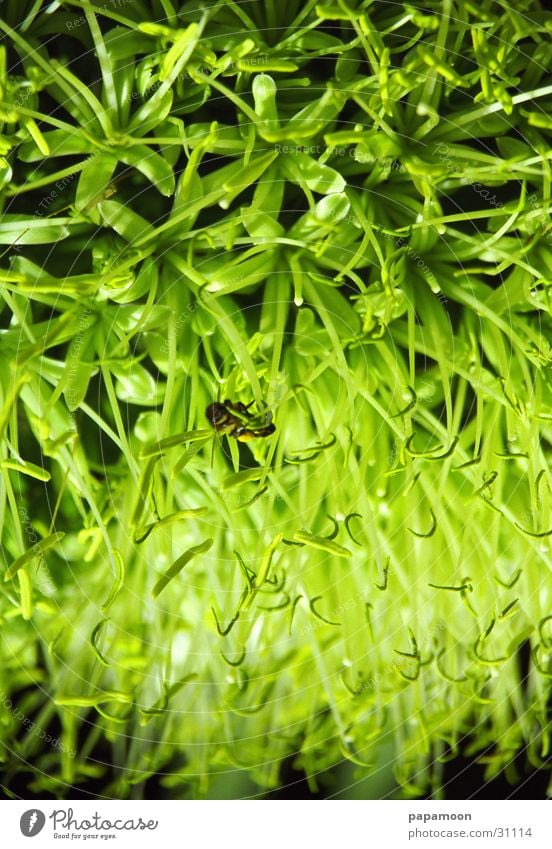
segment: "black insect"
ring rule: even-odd
[[[253,401],[246,405],[240,402],[234,403],[227,399],[223,402],[214,402],[207,407],[205,413],[209,422],[218,433],[225,433],[235,438],[239,441],[247,441],[257,438],[264,438],[275,432],[275,425],[271,422],[272,414],[268,413],[265,417],[265,424],[260,424],[262,417],[254,416],[247,411],[253,405]]]

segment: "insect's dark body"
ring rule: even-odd
[[[275,431],[275,425],[270,421],[265,425],[259,427],[255,424],[257,420],[248,413],[248,408],[255,402],[245,405],[240,402],[234,403],[227,399],[223,402],[215,402],[206,407],[206,416],[209,422],[218,433],[226,433],[240,441],[248,441],[252,439],[267,437]]]

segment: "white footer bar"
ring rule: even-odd
[[[147,846],[163,849],[298,849],[309,847],[317,849],[404,849],[480,847],[484,849],[549,849],[552,845],[552,808],[547,801],[259,801],[75,801],[64,802],[5,801],[1,803],[2,827],[0,844],[8,849],[24,846],[39,849],[72,845],[99,846],[111,845],[116,849]]]

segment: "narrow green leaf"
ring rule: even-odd
[[[223,490],[229,489],[233,487],[238,486],[251,481],[257,481],[271,469],[260,467],[256,468],[243,470],[228,476],[223,480],[222,487]]]
[[[41,481],[47,482],[52,478],[49,472],[34,464],[28,461],[4,460],[0,465],[3,468],[11,469]]]
[[[78,212],[84,210],[95,201],[101,199],[109,185],[117,164],[117,160],[115,156],[104,154],[99,154],[90,158],[82,170],[78,182],[74,206]]]
[[[136,136],[141,137],[145,135],[158,126],[160,121],[164,120],[170,113],[173,102],[174,95],[172,89],[168,89],[160,94],[158,94],[159,90],[148,100],[140,106],[138,110],[132,116],[128,129]]]
[[[95,328],[89,328],[78,333],[70,343],[67,353],[64,374],[62,379],[63,385],[63,392],[68,408],[72,412],[79,408],[86,396],[90,380],[96,369],[90,363],[94,356],[95,350]],[[87,316],[82,317],[83,323],[87,321]]]
[[[183,453],[175,463],[170,474],[172,479],[176,478],[188,464],[198,453],[203,446],[213,438],[211,435],[201,440],[198,440],[187,449]]]
[[[315,608],[316,602],[320,600],[323,597],[320,595],[309,600],[309,606],[312,613],[319,619],[325,623],[329,625],[336,626],[340,626],[342,623],[330,620],[321,615]]]
[[[251,159],[247,164],[238,171],[234,173],[222,184],[227,196],[219,202],[222,209],[227,209],[232,201],[244,190],[258,180],[277,157],[278,151],[270,151],[254,159]]]
[[[100,612],[105,613],[112,604],[120,591],[124,583],[125,571],[125,567],[123,557],[118,549],[114,549],[113,552],[115,562],[116,574],[115,580],[107,598],[100,608]]]
[[[114,365],[110,368],[117,379],[115,390],[118,398],[128,403],[140,405],[154,406],[159,404],[164,396],[165,384],[156,379],[139,363],[134,362],[119,366]]]
[[[206,507],[192,508],[185,510],[181,510],[171,514],[158,521],[139,528],[134,535],[134,542],[138,544],[142,543],[150,534],[155,529],[165,527],[179,520],[194,518],[205,514],[208,511]]]
[[[328,539],[302,532],[296,532],[293,537],[295,541],[304,545],[324,551],[333,554],[338,557],[352,557],[351,552],[346,548]]]
[[[21,611],[22,617],[25,621],[29,621],[32,617],[32,586],[30,576],[28,570],[25,568],[20,568],[18,572],[19,589],[21,604]]]
[[[13,562],[8,568],[4,577],[4,581],[8,581],[24,566],[35,558],[40,556],[47,550],[61,540],[65,536],[65,532],[56,532],[39,541]]]
[[[126,164],[135,168],[147,178],[159,191],[163,196],[169,196],[173,194],[175,189],[175,179],[173,170],[163,157],[145,145],[136,145],[126,150],[119,150],[118,155],[119,159]]]
[[[96,707],[107,702],[111,702],[127,704],[133,701],[133,695],[122,692],[105,690],[94,696],[58,696],[53,700],[56,705],[67,707]]]
[[[190,560],[198,554],[204,553],[210,549],[213,543],[213,539],[208,539],[200,544],[189,549],[180,556],[156,583],[153,588],[152,593],[153,598],[156,598],[173,578],[184,568]]]
[[[170,448],[177,447],[188,442],[192,442],[205,439],[207,437],[212,437],[212,432],[207,429],[196,430],[188,431],[168,437],[156,442],[153,442],[145,447],[140,453],[141,458],[157,456]]]
[[[93,652],[99,662],[104,666],[108,667],[111,665],[98,648],[97,643],[101,631],[106,623],[110,621],[108,618],[104,618],[97,623],[92,632],[89,639],[89,642]]]
[[[123,204],[112,200],[104,200],[98,204],[98,209],[106,225],[113,228],[114,230],[131,244],[141,238],[153,235],[154,229],[148,221],[138,214]]]
[[[346,186],[346,181],[342,175],[334,169],[317,161],[302,151],[293,151],[293,153],[286,153],[286,145],[281,145],[282,154],[281,159],[282,168],[287,177],[300,185],[304,183],[313,191],[323,194],[328,194],[336,192],[343,192]]]
[[[74,222],[69,218],[26,218],[20,215],[3,214],[0,224],[0,245],[28,245],[49,244],[67,238],[70,234],[70,225]]]

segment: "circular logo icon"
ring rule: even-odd
[[[22,814],[20,821],[20,829],[23,835],[29,837],[33,837],[39,834],[42,830],[45,824],[46,818],[43,812],[37,809],[31,809]]]

